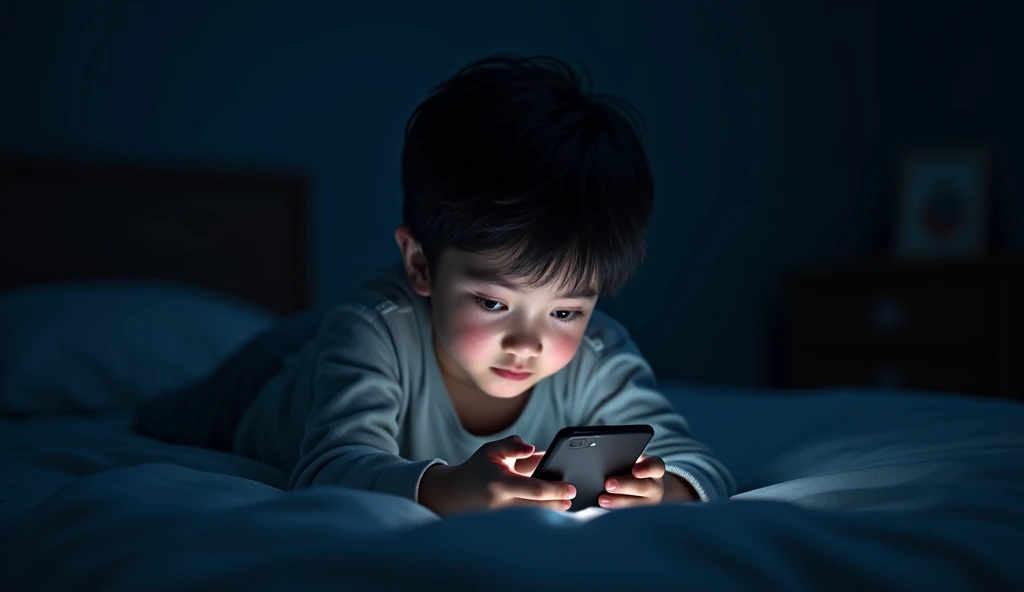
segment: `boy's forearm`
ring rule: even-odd
[[[443,514],[445,509],[443,504],[445,491],[444,481],[451,467],[443,464],[436,464],[427,468],[423,474],[419,483],[417,501],[422,505],[438,514]]]
[[[340,485],[356,489],[386,493],[415,501],[423,474],[429,467],[444,462],[436,459],[432,461],[410,461],[368,446],[344,446],[341,451],[330,449],[301,458],[293,471],[290,482],[290,489],[308,488],[317,485]],[[326,463],[323,458],[330,458]]]

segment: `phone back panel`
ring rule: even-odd
[[[572,501],[571,511],[578,511],[597,505],[598,496],[605,492],[604,483],[608,477],[630,473],[633,466],[653,436],[653,428],[646,425],[620,426],[573,427],[561,430],[556,436],[550,449],[546,451],[542,463],[534,473],[534,477],[549,480],[562,480],[571,484],[577,489],[577,495]]]

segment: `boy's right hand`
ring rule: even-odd
[[[571,500],[576,494],[575,488],[567,483],[540,480],[520,474],[510,468],[516,460],[530,458],[535,453],[535,447],[526,443],[516,435],[490,442],[482,446],[463,464],[454,466],[434,465],[425,472],[420,483],[419,502],[439,514],[449,514],[461,511],[521,506],[545,508],[558,511],[566,511],[571,505]]]

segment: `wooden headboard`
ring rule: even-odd
[[[0,291],[43,282],[119,278],[171,280],[213,289],[287,315],[310,306],[310,183],[303,173],[204,169],[169,166],[139,166],[0,157]]]

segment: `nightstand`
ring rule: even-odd
[[[791,273],[784,282],[782,381],[786,389],[852,385],[948,391],[1024,399],[1024,266],[1020,260],[1007,262],[871,266],[808,270]]]

